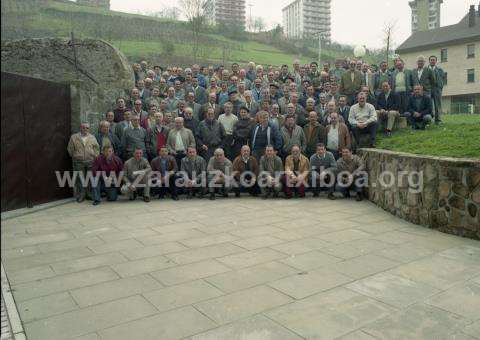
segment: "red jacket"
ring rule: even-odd
[[[106,176],[109,176],[112,171],[118,176],[123,169],[123,163],[121,159],[115,155],[112,155],[112,158],[109,162],[103,154],[100,154],[95,160],[92,166],[93,175],[100,175],[104,171]]]

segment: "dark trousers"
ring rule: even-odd
[[[323,178],[323,182],[320,178],[320,173],[316,172],[312,174],[310,183],[311,183],[312,192],[316,193],[320,193],[322,191],[326,191],[329,193],[333,193],[335,190],[335,185],[336,179],[334,174],[326,174],[324,180]]]
[[[105,192],[107,197],[107,201],[116,201],[118,197],[118,191],[116,187],[115,188],[114,183],[109,187],[106,186],[103,178],[99,178],[97,185],[93,185],[92,188],[93,200],[96,201],[101,201],[101,192]]]
[[[283,179],[285,194],[288,197],[292,197],[294,193],[298,194],[301,197],[305,196],[305,186],[303,182],[300,184],[296,184],[290,183],[288,177],[287,179],[287,175],[283,175]]]
[[[176,181],[178,177],[178,176],[174,175],[168,177],[168,185],[165,183],[152,182],[151,191],[153,191],[153,194],[157,194],[161,197],[165,196],[168,192],[172,197],[174,197],[178,195],[178,189],[176,185]]]
[[[440,117],[442,113],[442,105],[441,101],[442,95],[442,90],[440,89],[432,89],[432,95],[431,93],[433,108],[434,106],[434,116],[435,122],[436,122],[440,121]]]
[[[397,92],[397,94],[399,98],[399,112],[402,116],[407,110],[408,106],[409,96],[407,93],[408,92]]]
[[[181,160],[186,157],[186,153],[184,152],[177,152],[175,155],[175,159],[177,164],[177,168],[180,169],[181,165]]]
[[[346,183],[343,181],[337,182],[336,189],[337,187],[337,191],[339,191],[344,195],[346,195],[350,193],[350,191],[354,191],[358,194],[362,194],[364,190],[364,187],[360,185],[357,185],[357,181],[365,182],[365,179],[363,175],[355,175],[357,176],[353,176],[353,180],[351,184],[347,186],[342,183]]]
[[[236,178],[236,185],[232,188],[235,193],[247,192],[251,195],[257,195],[260,191],[260,189],[256,181],[252,185],[251,180],[252,180],[251,176],[242,176],[244,177],[243,181],[247,181],[247,183],[243,183],[246,185],[242,185],[242,183],[240,183],[240,178]]]
[[[368,124],[365,128],[361,129],[355,126],[352,130],[357,144],[358,146],[360,142],[360,135],[367,134],[371,135],[370,136],[370,145],[374,145],[376,141],[377,124],[378,123],[375,122]]]

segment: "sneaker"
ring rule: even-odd
[[[100,203],[100,201],[96,200],[94,200],[92,204],[94,206],[101,204]]]

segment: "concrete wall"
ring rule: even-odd
[[[4,71],[57,82],[70,84],[72,91],[72,131],[78,131],[80,119],[91,122],[94,132],[107,110],[112,108],[118,96],[125,96],[134,86],[134,78],[133,71],[126,58],[121,52],[111,45],[104,41],[91,39],[75,40],[75,44],[77,59],[77,68],[75,64],[74,52],[69,39],[46,38],[42,39],[31,39],[8,41],[2,41],[1,70]]]
[[[365,159],[369,176],[368,196],[371,201],[391,213],[411,222],[452,234],[473,238],[480,239],[480,159],[459,159],[424,156],[373,149],[361,149],[360,154]],[[415,176],[412,176],[412,181],[408,182],[408,174],[419,171],[421,181],[417,181]],[[395,174],[395,181],[391,181],[390,177],[381,174],[387,171]],[[416,184],[423,182],[420,191]],[[406,171],[403,176],[401,171]]]

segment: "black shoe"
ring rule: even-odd
[[[213,193],[211,193],[209,199],[211,200],[215,200],[216,198],[215,199],[215,194]]]
[[[77,203],[82,203],[85,199],[85,197],[83,196],[78,197],[76,199]]]
[[[164,199],[165,195],[163,194],[159,194],[158,198],[160,199]]]
[[[443,125],[443,121],[441,120],[437,120],[433,123],[435,123],[435,125]]]
[[[319,193],[318,192],[314,192],[313,195],[313,197],[319,197]]]
[[[346,198],[350,198],[351,196],[349,191],[345,191],[347,192],[343,193],[343,197]]]
[[[262,199],[267,200],[270,195],[269,191],[268,193],[267,191],[266,193],[262,195]]]
[[[172,200],[176,201],[180,200],[179,199],[177,195],[175,195],[171,197],[172,199]]]
[[[356,197],[356,201],[362,201],[363,199],[363,195],[361,193],[357,193]]]
[[[100,203],[100,201],[96,200],[94,200],[92,204],[94,206],[101,204]]]
[[[187,195],[187,199],[191,199],[195,196],[191,194],[193,193],[192,192],[188,192]]]
[[[235,192],[235,196],[236,198],[240,197],[240,192],[238,191]]]
[[[143,201],[147,203],[150,202],[150,197],[145,197],[144,196]]]
[[[223,199],[224,198],[228,198],[228,193],[224,191],[222,194]]]
[[[386,132],[386,137],[388,137],[388,138],[392,136],[392,132],[388,130]]]
[[[279,193],[278,192],[274,192],[273,194],[273,198],[278,198],[279,197]]]
[[[331,192],[330,192],[327,197],[329,198],[327,199],[334,200],[336,199],[335,195]]]

